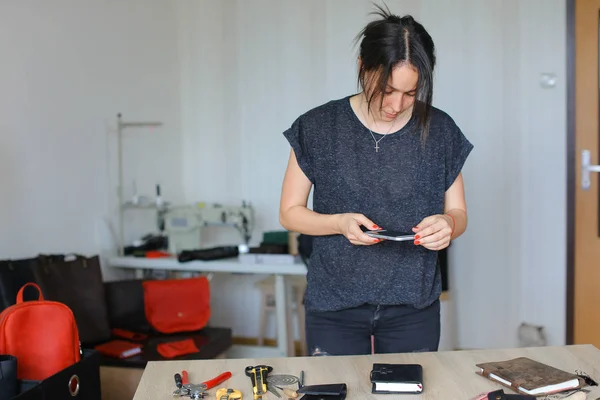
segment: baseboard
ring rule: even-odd
[[[232,344],[238,345],[258,346],[258,338],[248,337],[232,337]],[[302,352],[302,346],[300,341],[294,341],[294,347],[295,355],[300,355]],[[276,339],[272,339],[266,338],[268,339],[264,339],[264,346],[272,347],[276,347],[277,343]]]

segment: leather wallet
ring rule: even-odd
[[[142,352],[142,346],[139,344],[127,341],[121,340],[114,340],[95,346],[95,350],[106,356],[118,358],[123,359],[131,357]]]
[[[111,332],[114,336],[120,337],[126,339],[137,341],[141,341],[147,339],[148,337],[146,334],[134,332],[128,330],[117,328],[113,328],[112,327]]]
[[[159,354],[165,358],[172,358],[185,355],[199,352],[199,350],[195,343],[193,339],[189,338],[189,339],[161,343],[157,345],[157,350]]]
[[[334,384],[325,384],[304,386],[296,391],[299,394],[303,394],[302,400],[343,400],[346,398],[347,390],[347,385],[344,383],[338,383]]]
[[[496,391],[488,393],[487,399],[490,400],[534,400],[537,398],[534,396],[525,395],[519,394],[505,394],[503,390],[501,389]]]

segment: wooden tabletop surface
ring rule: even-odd
[[[508,393],[513,393],[508,389],[476,374],[476,363],[504,360],[524,356],[569,372],[583,371],[600,383],[600,350],[590,345],[574,345],[574,346],[478,350],[354,356],[303,357],[260,359],[230,359],[187,361],[164,361],[148,363],[133,400],[156,400],[170,398],[175,389],[174,374],[187,369],[191,383],[201,383],[229,370],[233,375],[229,380],[209,391],[208,399],[216,399],[216,392],[218,388],[226,387],[241,390],[244,399],[253,399],[251,382],[244,372],[246,366],[265,364],[273,367],[273,374],[291,374],[297,376],[304,370],[304,384],[309,385],[325,383],[346,383],[348,388],[347,399],[441,399],[470,400],[479,394],[502,388]],[[423,365],[424,383],[424,392],[419,395],[372,395],[369,377],[371,367],[374,362],[389,363],[417,363]],[[593,400],[600,397],[600,387],[587,387],[590,391],[587,398]],[[271,392],[263,396],[264,400],[278,399]]]

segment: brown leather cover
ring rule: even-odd
[[[492,362],[476,364],[482,370],[477,372],[479,374],[498,383],[503,384],[503,383],[489,377],[490,373],[511,383],[511,385],[504,385],[519,393],[528,394],[518,389],[520,387],[530,391],[547,386],[560,384],[573,379],[579,380],[577,388],[581,387],[584,382],[576,375],[533,360],[525,357],[520,357],[514,359],[496,362]],[[556,393],[556,391],[537,394],[538,396]],[[568,389],[563,389],[559,391],[570,390]]]

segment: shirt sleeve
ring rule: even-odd
[[[288,140],[293,150],[299,166],[309,180],[314,184],[313,165],[312,158],[309,150],[310,146],[309,147],[306,131],[303,126],[302,120],[301,116],[293,123],[291,127],[283,132],[284,137]]]
[[[461,130],[457,125],[453,124],[452,128],[449,131],[446,142],[446,161],[445,190],[448,190],[457,178],[474,146],[465,136]]]

